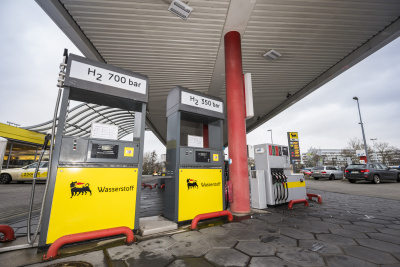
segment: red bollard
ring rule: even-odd
[[[165,184],[162,184],[160,188],[162,189],[165,188]]]
[[[127,238],[125,241],[128,245],[135,241],[135,239],[132,230],[128,227],[117,227],[113,228],[81,233],[68,235],[58,238],[50,247],[47,253],[41,259],[45,261],[55,259],[59,255],[58,251],[60,247],[66,244],[75,243],[77,242],[89,240],[118,235],[124,234]]]
[[[289,209],[293,209],[293,204],[302,203],[304,203],[304,206],[309,206],[308,201],[305,199],[295,199],[297,200],[292,200],[288,203],[288,207]]]
[[[16,239],[15,234],[14,236],[14,231],[10,226],[6,225],[0,225],[0,232],[4,234],[4,237],[2,238],[0,238],[0,242],[10,242]]]
[[[233,216],[231,212],[227,210],[225,210],[223,211],[216,212],[210,213],[200,214],[196,216],[195,217],[192,221],[190,228],[192,230],[193,230],[197,229],[197,225],[200,219],[201,220],[213,218],[225,216],[228,216],[228,219],[230,223],[233,219]]]
[[[318,199],[318,203],[321,204],[322,204],[322,199],[321,195],[313,194],[308,194],[307,192],[307,195],[310,201],[311,200],[312,200],[313,197],[317,197]]]
[[[156,188],[156,187],[158,184],[159,183],[155,183],[153,187]]]

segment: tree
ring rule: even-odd
[[[309,148],[307,155],[307,167],[313,167],[317,166],[321,163],[322,157],[320,152],[319,149],[318,149],[311,147]]]
[[[375,151],[380,158],[382,163],[390,164],[393,160],[395,156],[397,148],[393,146],[391,146],[386,142],[376,142],[375,145]]]
[[[342,148],[341,155],[344,157],[351,157],[353,163],[354,162],[358,162],[360,160],[359,159],[356,154],[356,150],[363,150],[364,148],[364,143],[362,140],[355,137],[353,137],[348,141],[348,145],[343,150]],[[369,157],[370,155],[370,160],[372,160],[371,156],[373,152],[374,151],[370,148],[373,146],[367,144],[368,151]]]
[[[157,154],[155,150],[151,152],[145,152],[143,159],[142,172],[144,174],[152,174],[153,172],[157,172],[161,171],[162,168],[162,164],[158,162]]]

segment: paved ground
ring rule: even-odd
[[[62,255],[77,255],[60,259],[52,262],[35,265],[28,265],[39,261],[41,253],[37,254],[35,249],[0,254],[0,265],[9,266],[44,266],[69,261],[82,261],[89,262],[95,266],[293,266],[400,266],[400,200],[316,190],[311,188],[324,184],[326,188],[341,186],[346,190],[351,184],[339,181],[307,181],[308,192],[322,194],[323,204],[311,202],[309,207],[295,205],[293,210],[288,210],[286,205],[267,209],[270,213],[235,218],[236,222],[219,225],[225,221],[218,220],[205,222],[198,231],[188,231],[146,239],[141,238],[138,242],[130,246],[115,244],[111,246],[97,248],[97,251],[81,254],[81,251],[68,252],[68,248],[61,250]],[[162,196],[158,191],[145,189],[142,196],[155,199]],[[375,194],[376,187],[367,187],[369,194]],[[399,184],[381,184],[389,189]],[[358,191],[356,186],[353,190]]]
[[[336,181],[325,179],[316,180],[310,179],[306,179],[306,183],[307,189],[312,189],[323,190],[333,192],[343,193],[357,195],[369,196],[385,198],[400,200],[400,183],[394,182],[383,182],[379,184],[374,184],[370,182],[362,181],[357,181],[354,185],[346,180],[334,180]]]

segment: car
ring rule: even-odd
[[[329,178],[329,180],[334,180],[338,178],[341,179],[343,178],[343,171],[336,168],[337,167],[329,166],[317,166],[312,169],[310,176],[314,178],[314,180],[318,180],[321,178]]]
[[[17,181],[18,183],[22,183],[26,181],[30,181],[33,179],[34,173],[38,163],[36,162],[29,165],[19,168],[4,169],[1,171],[0,178],[0,183],[3,184],[7,184],[11,182],[12,181]],[[46,180],[47,176],[48,165],[48,161],[44,161],[40,163],[40,165],[37,176],[37,180]]]
[[[383,163],[367,163],[365,164],[352,164],[348,166],[345,170],[345,178],[347,178],[350,183],[356,183],[356,181],[361,180],[370,181],[378,185],[382,181],[395,181],[400,182],[400,171],[395,169],[391,169]]]
[[[300,173],[303,173],[305,175],[310,175],[311,173],[312,168],[305,168],[301,170],[300,169]]]

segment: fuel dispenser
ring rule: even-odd
[[[64,86],[55,139],[53,155],[50,168],[48,189],[45,198],[44,209],[39,242],[39,248],[43,248],[52,243],[57,239],[66,235],[124,226],[134,229],[139,229],[140,198],[142,163],[146,109],[146,105],[148,101],[148,77],[136,73],[92,60],[70,54],[67,61]],[[132,124],[124,125],[124,129],[133,129],[133,139],[129,141],[118,140],[118,127],[108,120],[104,120],[101,111],[98,116],[82,119],[92,123],[91,129],[82,129],[86,135],[68,136],[64,134],[64,129],[72,126],[67,124],[69,100],[74,100],[126,111],[134,119]]]
[[[165,197],[164,216],[170,220],[177,222],[192,220],[196,215],[224,210],[225,206],[224,197],[224,168],[223,139],[223,129],[224,111],[222,99],[180,87],[176,87],[167,95],[167,177],[165,181]]]
[[[292,200],[306,198],[306,188],[303,176],[295,175],[291,175],[289,154],[287,146],[276,145],[272,144],[262,144],[254,146],[254,152],[255,166],[256,170],[251,171],[250,181],[252,205],[253,208],[262,209],[267,208],[267,205],[274,206],[280,204],[287,203]]]

